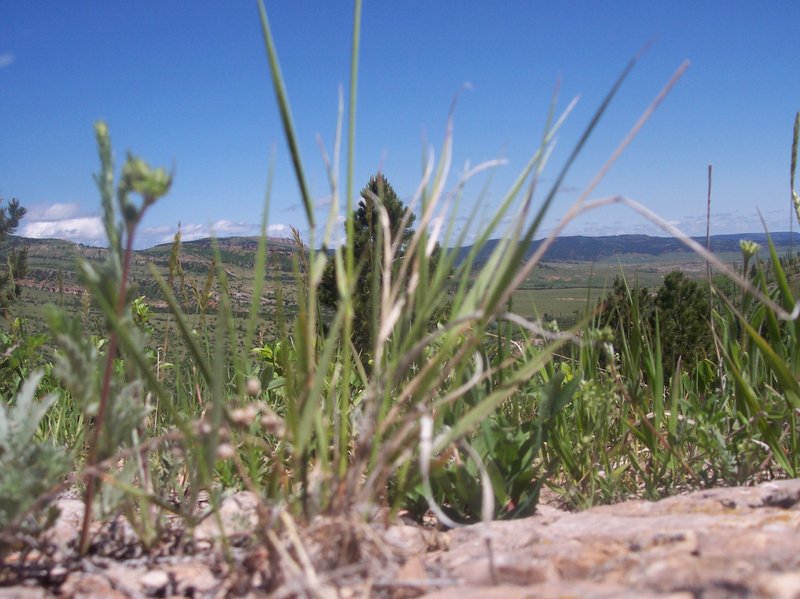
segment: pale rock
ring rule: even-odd
[[[709,489],[654,502],[631,501],[570,514],[551,509],[527,519],[474,525],[447,532],[446,548],[424,556],[427,569],[456,582],[454,587],[437,589],[424,596],[437,599],[468,599],[482,597],[677,597],[688,596],[719,597],[735,596],[800,598],[800,480],[784,480],[753,487]]]
[[[165,593],[170,582],[170,578],[168,574],[162,570],[151,570],[140,577],[139,581],[143,591],[150,596],[154,596]]]
[[[800,572],[793,572],[789,573],[769,574],[764,575],[764,581],[761,589],[764,595],[773,597],[776,599],[800,599]]]
[[[423,564],[419,556],[414,555],[408,559],[398,571],[396,576],[397,580],[405,582],[415,582],[427,579],[427,573]]]
[[[258,525],[258,508],[262,500],[252,492],[242,491],[225,498],[221,504],[218,512],[219,520],[213,513],[206,517],[194,530],[194,540],[199,541],[208,541],[219,538],[223,534],[220,530],[219,521],[221,521],[225,536],[248,535],[255,531]]]
[[[62,498],[55,501],[55,507],[59,510],[59,514],[53,524],[43,535],[44,540],[53,544],[60,549],[63,550],[71,543],[77,540],[84,515],[84,501],[77,499]]]
[[[15,587],[0,588],[0,599],[46,599],[52,596],[42,589],[22,586],[13,586]]]
[[[441,548],[444,540],[444,535],[438,530],[411,525],[401,524],[390,526],[384,530],[376,528],[377,531],[388,544],[394,549],[408,555],[425,553],[434,548]]]
[[[213,596],[215,591],[221,587],[223,581],[214,575],[205,564],[194,562],[184,562],[168,566],[165,568],[168,574],[174,581],[175,594],[185,597],[208,597]]]
[[[100,574],[90,574],[75,572],[68,576],[60,591],[60,595],[68,599],[125,599],[126,595],[116,590],[112,585],[108,578]]]

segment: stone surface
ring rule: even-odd
[[[21,586],[13,586],[15,587],[0,588],[0,599],[45,599],[51,596],[43,589]]]
[[[175,594],[185,597],[206,597],[213,596],[218,589],[222,586],[222,581],[212,573],[206,564],[185,562],[169,566],[167,569],[170,578],[175,581]]]
[[[127,596],[114,589],[108,578],[98,573],[92,573],[88,574],[76,572],[68,576],[61,589],[61,594],[72,599],[121,599]]]
[[[170,578],[168,574],[162,570],[158,569],[145,573],[140,579],[140,583],[143,591],[149,596],[165,595],[170,584]]]
[[[139,556],[125,560],[93,556],[51,565],[48,576],[32,578],[0,590],[0,599],[127,597],[317,596],[452,599],[554,597],[609,598],[776,597],[782,599],[800,599],[800,479],[769,482],[756,487],[708,489],[655,502],[632,501],[571,514],[543,505],[532,518],[475,525],[445,532],[408,525],[365,524],[362,520],[324,519],[276,539],[282,546],[277,552],[248,535],[257,529],[257,497],[240,493],[227,498],[222,506],[223,527],[235,536],[227,558],[213,540],[218,534],[217,522],[207,519],[207,550],[189,554]],[[67,504],[50,541],[61,547],[73,543],[83,506]],[[356,562],[337,558],[336,552],[355,556]],[[14,556],[5,556],[2,563],[10,568]]]
[[[424,558],[428,570],[457,580],[454,586],[431,593],[425,597],[462,599],[498,596],[529,596],[620,597],[624,596],[687,597],[800,597],[800,480],[769,482],[758,487],[708,490],[655,502],[634,501],[572,513],[549,512],[525,520],[497,522],[462,528],[447,533],[449,550],[430,553]]]
[[[252,493],[246,491],[242,491],[225,498],[220,505],[219,514],[219,520],[212,514],[205,518],[194,530],[194,538],[198,541],[209,541],[221,537],[220,522],[226,535],[247,535],[252,533],[258,525],[258,507],[261,502],[259,498]]]
[[[60,549],[64,549],[71,543],[77,540],[84,513],[84,502],[78,499],[71,499],[65,498],[56,501],[56,506],[59,510],[59,514],[53,525],[45,534],[45,539],[54,544]]]

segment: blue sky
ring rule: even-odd
[[[562,131],[544,180],[551,179],[625,63],[652,37],[656,41],[639,62],[566,181],[542,233],[564,213],[684,58],[692,67],[592,196],[624,195],[640,202],[691,234],[705,234],[706,166],[714,164],[712,233],[759,231],[758,209],[773,231],[789,229],[789,155],[794,114],[800,107],[800,1],[555,2],[451,0],[364,1],[356,138],[356,191],[380,168],[403,199],[412,195],[420,176],[422,149],[431,144],[438,154],[452,97],[469,81],[472,89],[460,95],[455,118],[452,183],[465,166],[501,156],[509,163],[494,170],[479,211],[489,214],[537,146],[555,85],[560,81],[560,108],[580,93],[580,101]],[[0,1],[0,197],[20,199],[30,212],[19,232],[29,236],[54,236],[102,246],[98,194],[91,175],[99,169],[92,125],[99,118],[108,122],[118,165],[129,150],[158,166],[176,167],[172,192],[148,213],[137,244],[142,247],[170,240],[180,221],[186,239],[209,235],[256,234],[262,211],[270,157],[274,154],[275,176],[269,218],[272,234],[285,235],[290,224],[308,233],[273,94],[255,2]],[[312,191],[323,219],[329,187],[316,136],[331,150],[335,133],[338,87],[348,85],[352,8],[348,1],[266,1]],[[614,208],[586,214],[567,229],[576,234],[658,233],[656,229],[627,209]],[[480,176],[465,190],[464,211],[476,202],[489,178]]]

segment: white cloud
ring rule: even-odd
[[[36,238],[54,238],[90,244],[104,242],[106,238],[104,226],[99,216],[69,218],[61,220],[42,220],[26,222],[21,228],[20,233],[23,237]]]
[[[334,223],[331,230],[331,235],[327,242],[322,238],[327,227],[327,222],[318,224],[318,235],[317,244],[320,245],[326,244],[329,248],[335,248],[344,244],[346,240],[345,224],[347,219],[343,214],[339,213],[335,217]],[[310,238],[310,232],[307,228],[301,231],[301,235],[306,242]]]
[[[135,247],[138,249],[143,249],[166,243],[171,243],[177,230],[177,226],[167,225],[143,227],[138,232],[135,241]]]
[[[90,216],[80,215],[80,207],[78,202],[49,203],[30,206],[18,232],[21,236],[40,239],[47,238],[53,238],[93,245],[103,245],[107,242],[105,229],[100,216]]]
[[[210,224],[182,223],[180,228],[182,240],[189,241],[216,236],[222,237],[244,235],[256,235],[258,232],[258,225],[239,222],[234,222],[222,219]],[[159,227],[157,228],[151,228],[148,232],[155,234],[161,234],[160,242],[166,242],[171,241],[178,227],[167,228]]]
[[[314,205],[315,209],[319,209],[324,208],[330,206],[333,202],[333,194],[329,194],[320,197],[315,200]]]
[[[290,226],[285,224],[274,224],[268,226],[267,231],[267,236],[280,237],[291,237],[292,235]]]
[[[80,210],[79,204],[75,201],[70,203],[55,203],[48,205],[37,205],[30,208],[27,213],[27,219],[37,221],[58,221],[77,217]]]
[[[208,236],[215,235],[223,237],[228,236],[256,236],[260,234],[260,226],[254,223],[236,222],[222,219],[217,221],[206,228],[208,232]],[[267,226],[267,235],[275,237],[291,237],[291,231],[290,226],[286,224],[276,223]]]
[[[15,58],[14,54],[9,52],[4,53],[0,53],[0,68],[6,67],[10,65],[14,62]]]
[[[258,233],[258,227],[256,224],[240,222],[235,222],[223,219],[215,222],[211,225],[211,231],[218,236],[250,235],[254,235]]]
[[[722,212],[712,213],[710,219],[711,234],[726,234],[763,232],[763,226],[757,212],[748,213],[741,211],[735,212]],[[684,216],[678,220],[670,222],[689,235],[696,236],[704,236],[706,232],[706,214],[698,215]],[[789,224],[787,218],[787,212],[782,213],[778,212],[763,215],[769,231],[783,231],[788,230]]]
[[[149,235],[161,235],[168,234],[172,237],[177,228],[173,226],[167,225],[162,225],[160,226],[145,227],[141,230],[142,234]]]
[[[260,234],[260,226],[256,224],[231,221],[222,219],[210,224],[182,223],[180,228],[182,241],[190,241],[207,238],[214,236],[220,237],[239,236],[256,236]],[[135,245],[139,248],[145,248],[160,244],[172,242],[179,227],[162,225],[143,228],[137,237]],[[288,224],[274,224],[268,226],[267,235],[274,237],[290,237],[292,232]]]
[[[185,241],[190,241],[204,238],[210,236],[209,225],[191,224],[181,224],[181,239]],[[172,240],[173,234],[162,236],[162,242],[166,242]]]
[[[31,207],[19,229],[19,235],[30,238],[55,238],[92,245],[106,245],[107,241],[102,219],[98,216],[80,216],[80,205],[75,203],[56,203]],[[209,224],[183,223],[180,228],[182,240],[189,241],[211,237],[250,236],[258,236],[261,228],[258,224],[221,219]],[[135,239],[135,247],[141,249],[164,243],[171,243],[178,228],[174,225],[157,225],[140,228]],[[267,234],[273,237],[291,237],[290,225],[279,223],[268,225]]]

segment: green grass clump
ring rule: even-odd
[[[29,375],[10,405],[0,404],[0,530],[4,531],[0,539],[0,547],[15,546],[14,534],[35,535],[52,520],[55,514],[36,505],[37,499],[50,493],[62,480],[71,466],[70,457],[50,439],[39,439],[38,429],[46,413],[56,400],[56,394],[50,394],[37,401],[34,396],[44,373],[34,372]]]

